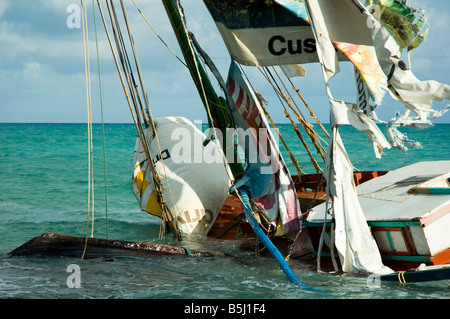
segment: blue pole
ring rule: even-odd
[[[241,197],[243,201],[243,208],[246,216],[258,238],[258,239],[262,241],[265,246],[276,260],[285,274],[291,282],[300,286],[303,288],[311,289],[308,286],[300,281],[293,272],[282,255],[279,251],[262,230],[254,217],[250,208],[250,205],[247,187],[243,187],[239,189]]]

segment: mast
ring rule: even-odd
[[[198,91],[203,104],[208,115],[208,121],[209,127],[220,129],[224,138],[221,147],[226,155],[227,144],[227,140],[226,136],[228,128],[234,127],[230,109],[227,102],[224,98],[217,95],[194,49],[182,17],[178,4],[178,0],[162,0],[163,4],[165,8],[175,34],[192,78]],[[235,161],[228,163],[235,178],[243,173],[243,168],[241,164]],[[235,160],[237,152],[236,146],[234,146]]]

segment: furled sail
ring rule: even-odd
[[[154,120],[158,140],[153,135],[152,129],[146,127],[145,132],[156,169],[161,178],[163,193],[169,209],[176,221],[178,228],[183,235],[206,235],[215,221],[224,202],[229,192],[231,173],[223,161],[223,152],[213,141],[204,144],[206,136],[187,119],[180,117],[168,117]],[[139,203],[141,210],[161,218],[161,209],[156,196],[152,173],[150,169],[139,138],[137,139],[134,155],[135,166],[132,179],[132,190]]]
[[[237,189],[245,185],[249,188],[252,199],[273,223],[276,227],[276,235],[282,235],[299,230],[301,212],[294,185],[286,165],[282,157],[257,98],[233,60],[230,66],[227,84],[229,95],[232,99],[231,107],[233,117],[238,128],[237,130],[240,144],[246,152],[248,164],[245,174],[236,184]]]

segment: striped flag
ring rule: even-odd
[[[300,206],[297,198],[294,184],[269,126],[263,114],[262,109],[257,98],[234,61],[231,62],[227,84],[228,92],[231,97],[230,105],[236,125],[240,144],[245,151],[248,164],[244,177],[236,183],[236,187],[248,186],[250,192],[250,196],[277,228],[276,235],[282,235],[299,230],[300,226],[299,216],[301,216]]]

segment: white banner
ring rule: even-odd
[[[289,64],[298,64],[314,62],[318,62],[316,51],[316,42],[309,23],[283,6],[272,0],[266,1],[257,1],[251,2],[245,1],[203,0],[213,18],[232,58],[241,64],[252,66],[263,66]]]

